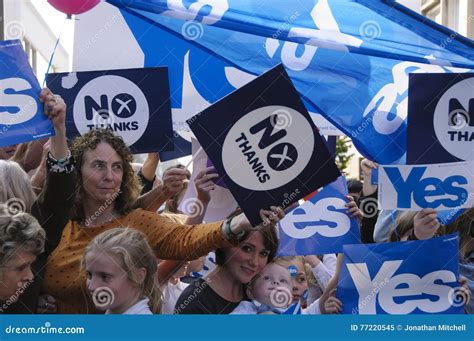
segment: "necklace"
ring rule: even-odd
[[[110,222],[118,217],[118,214],[115,213],[115,211],[113,211],[108,219],[107,219],[103,221],[99,224],[94,224],[98,217],[100,217],[101,216],[96,216],[96,214],[91,215],[89,218],[85,219],[82,219],[79,224],[88,227],[92,227],[104,225]]]

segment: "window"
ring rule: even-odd
[[[40,84],[43,83],[49,62],[49,61],[44,58],[31,44],[27,39],[22,39],[22,43],[29,62]],[[51,73],[56,72],[53,64],[49,71]]]
[[[422,4],[421,9],[423,15],[438,23],[442,23],[442,16],[441,5],[440,0],[423,0]]]
[[[421,5],[421,13],[426,17],[440,24],[441,24],[443,20],[442,16],[441,7],[441,1],[439,0],[423,0],[422,4]]]

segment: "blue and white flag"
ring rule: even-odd
[[[467,161],[465,162],[459,162],[423,165],[401,165],[379,166],[378,202],[380,209],[415,210],[420,210],[424,208],[430,208],[438,210],[449,210],[474,207],[474,161]]]
[[[422,314],[463,313],[463,307],[466,299],[457,280],[459,276],[458,243],[458,236],[454,234],[428,240],[404,242],[374,244],[344,245],[344,259],[338,283],[337,294],[343,305],[343,313],[350,314]]]
[[[279,65],[219,101],[187,121],[190,127],[241,208],[254,226],[261,222],[259,209],[269,209],[271,205],[280,206],[289,205],[317,189],[335,180],[340,173],[324,142],[283,67]]]
[[[326,186],[320,191],[303,204],[297,207],[287,214],[284,219],[279,222],[280,245],[278,255],[282,256],[293,255],[305,255],[335,253],[341,253],[344,244],[353,244],[360,243],[360,236],[359,225],[356,219],[347,214],[345,206],[347,202],[346,196],[348,192],[345,177],[341,176],[334,182]]]
[[[290,1],[282,0],[261,1],[221,0],[186,1],[182,0],[107,0],[119,8],[143,55],[145,65],[166,65],[170,67],[172,94],[176,89],[173,108],[181,108],[183,116],[194,106],[208,105],[233,90],[235,83],[242,83],[278,64],[283,63],[309,111],[321,113],[332,123],[353,139],[361,152],[372,160],[385,164],[399,160],[406,153],[406,127],[408,84],[408,73],[440,73],[465,72],[474,69],[474,42],[392,1],[356,0],[329,1],[325,0]],[[185,89],[180,88],[185,81],[190,81],[199,95],[200,102],[185,102]]]
[[[30,66],[26,55],[19,40],[0,41],[0,146],[7,146],[42,138],[46,138],[54,134],[54,130],[50,120],[43,114],[43,105],[39,100],[39,96],[41,89],[39,84]]]
[[[173,149],[171,139],[173,135],[172,129],[167,68],[145,68],[140,69],[113,70],[51,74],[47,75],[47,84],[52,91],[62,96],[67,105],[66,125],[68,137],[72,138],[82,135],[95,128],[106,128],[111,130],[122,137],[133,153],[147,153]]]

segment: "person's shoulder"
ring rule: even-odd
[[[257,310],[255,305],[253,302],[245,300],[244,300],[239,303],[239,305],[229,314],[257,314]]]
[[[205,280],[198,278],[193,282],[186,287],[181,294],[176,302],[175,309],[175,314],[212,314],[211,306],[212,306],[215,299],[216,294]]]

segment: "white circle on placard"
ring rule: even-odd
[[[222,158],[226,173],[235,183],[247,189],[254,190],[270,190],[283,186],[296,178],[307,166],[313,154],[314,144],[314,133],[311,123],[299,112],[291,108],[282,106],[266,106],[254,110],[246,114],[235,123],[226,136],[222,150]],[[258,129],[258,124],[265,128]]]
[[[140,88],[134,83],[128,79],[117,75],[106,75],[93,79],[84,85],[78,93],[75,100],[73,108],[73,115],[75,124],[77,129],[82,136],[93,128],[109,128],[122,137],[128,146],[132,145],[140,139],[144,133],[147,127],[149,119],[149,107],[147,99]],[[87,117],[86,108],[86,100],[89,108],[89,114],[92,113],[92,116]]]
[[[470,100],[474,98],[474,77],[470,77],[455,84],[445,91],[437,103],[434,114],[434,129],[436,136],[441,144],[449,153],[462,160],[474,160],[474,119],[474,115],[469,113],[470,110],[469,105]],[[455,102],[457,100],[462,108],[452,105],[450,107],[450,102]],[[474,113],[474,108],[472,108],[470,113]]]

